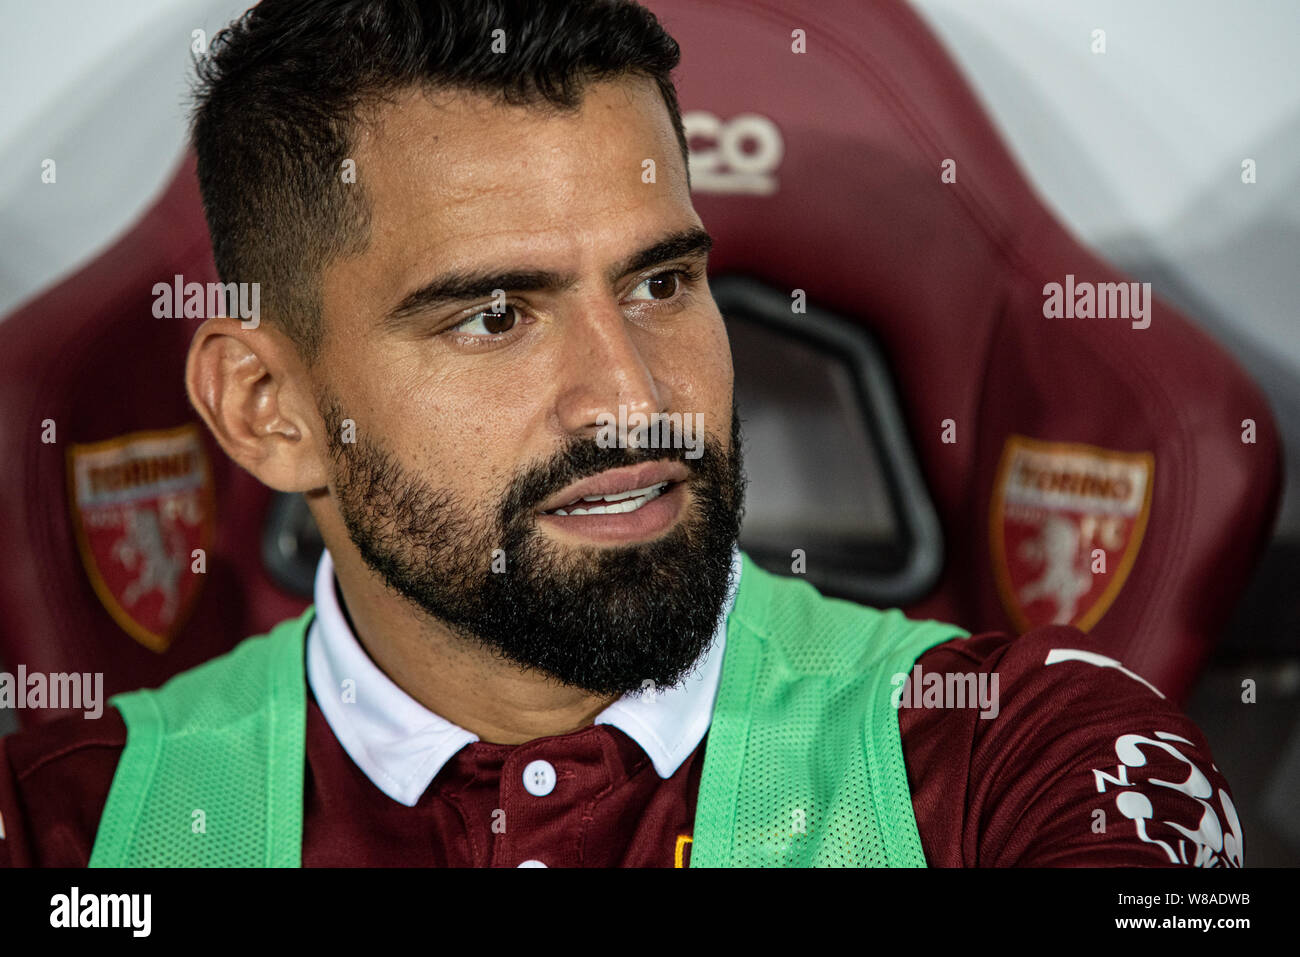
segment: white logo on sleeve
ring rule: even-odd
[[[1154,692],[1162,699],[1166,697],[1151,683],[1116,660],[1100,654],[1078,649],[1051,649],[1048,654],[1043,665],[1050,665],[1068,661],[1080,661],[1100,667],[1107,667],[1114,668],[1133,679],[1141,683]]]
[[[1114,741],[1114,751],[1119,762],[1112,771],[1092,768],[1098,793],[1106,793],[1109,788],[1121,788],[1115,795],[1115,806],[1124,817],[1132,821],[1141,841],[1161,847],[1171,863],[1201,867],[1244,866],[1243,833],[1235,807],[1226,789],[1217,790],[1218,812],[1210,802],[1216,797],[1210,779],[1175,743],[1195,749],[1195,743],[1179,735],[1157,730],[1152,736],[1136,733],[1123,734]],[[1115,669],[1165,697],[1155,686],[1114,659],[1089,651],[1063,648],[1049,650],[1044,665],[1075,661]],[[1154,751],[1161,751],[1185,765],[1187,774],[1180,781],[1153,777],[1148,765]]]
[[[1115,802],[1120,814],[1133,821],[1140,840],[1161,847],[1171,863],[1202,867],[1243,866],[1243,836],[1239,818],[1228,792],[1220,788],[1217,797],[1223,820],[1208,800],[1214,796],[1212,785],[1207,775],[1171,741],[1195,747],[1188,739],[1171,733],[1156,731],[1153,737],[1135,733],[1122,735],[1113,743],[1118,762],[1114,774],[1093,768],[1098,792],[1105,793],[1109,785],[1125,788],[1116,794]],[[1186,764],[1187,776],[1179,782],[1153,777],[1146,770],[1150,749],[1160,750]],[[1193,827],[1166,818],[1174,816],[1191,823],[1196,810],[1199,814]],[[1181,807],[1189,798],[1197,807],[1183,814]],[[1156,802],[1164,813],[1157,813]]]

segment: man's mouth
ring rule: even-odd
[[[624,544],[656,538],[669,530],[682,516],[689,501],[687,487],[691,472],[683,462],[655,461],[605,471],[570,485],[540,504],[539,518],[552,534],[608,544]]]
[[[551,510],[542,514],[569,515],[582,515],[615,514],[635,511],[662,494],[671,486],[678,483],[664,481],[644,488],[601,495],[591,495],[579,497],[564,507]]]
[[[577,482],[572,483],[542,502],[539,511],[544,514],[559,514],[561,509],[565,515],[582,514],[613,514],[634,511],[665,492],[669,486],[683,482],[690,478],[690,471],[684,463],[673,461],[654,461],[604,471]]]

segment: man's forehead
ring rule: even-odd
[[[654,160],[656,181],[672,189],[675,174],[683,173],[679,147],[669,116],[655,84],[647,78],[630,76],[588,84],[576,110],[561,110],[544,101],[529,105],[507,104],[487,95],[458,90],[407,90],[365,110],[358,126],[357,149],[358,175],[378,190],[377,201],[408,202],[383,186],[426,187],[441,204],[526,196],[537,192],[580,193],[595,180],[607,188],[622,184],[629,192],[643,184],[643,161]]]
[[[577,269],[577,260],[591,256],[616,258],[633,251],[637,243],[696,222],[677,139],[654,82],[636,77],[588,85],[579,112],[569,113],[500,104],[485,96],[461,92],[405,93],[372,110],[358,139],[357,178],[364,184],[371,215],[371,247],[363,259],[380,260],[388,289],[427,280],[429,269],[477,265],[501,255],[522,263],[546,251],[541,267]],[[643,176],[646,159],[654,160],[654,182]]]

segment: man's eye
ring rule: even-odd
[[[468,334],[472,336],[485,336],[496,335],[508,332],[517,324],[518,312],[514,306],[508,304],[500,313],[490,310],[474,314],[452,328],[452,331]]]
[[[651,300],[662,300],[671,299],[678,291],[681,284],[681,278],[684,273],[680,270],[672,270],[647,278],[633,292],[633,298],[636,298],[636,292],[644,288],[649,293]]]

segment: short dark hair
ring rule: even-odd
[[[363,252],[369,240],[369,206],[360,183],[343,183],[343,163],[349,157],[359,108],[409,87],[443,88],[495,96],[501,103],[578,110],[586,83],[636,74],[655,80],[672,120],[685,163],[689,152],[671,73],[680,61],[680,49],[651,12],[629,0],[264,0],[215,36],[199,65],[192,129],[200,186],[217,269],[223,282],[259,281],[263,305],[308,361],[316,359],[324,336],[320,318],[322,269],[336,256]],[[505,52],[493,52],[494,30],[504,30]]]

